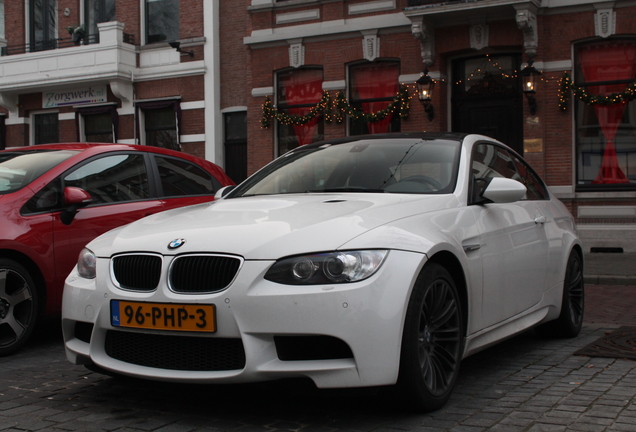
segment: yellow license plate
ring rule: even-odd
[[[118,327],[125,327],[164,330],[201,332],[216,332],[215,304],[184,304],[162,303],[133,302],[117,300],[111,300],[111,325]]]

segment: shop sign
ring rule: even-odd
[[[43,92],[42,108],[48,108],[93,103],[103,103],[107,101],[107,96],[106,85],[102,86],[89,86],[85,87],[59,91]]]

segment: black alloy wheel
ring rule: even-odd
[[[563,288],[561,313],[557,319],[538,326],[535,329],[538,334],[544,337],[565,338],[577,337],[582,327],[584,314],[584,284],[583,261],[580,253],[576,251],[572,251],[568,259]]]
[[[12,260],[2,258],[0,262],[0,356],[5,356],[13,353],[22,347],[33,331],[36,322],[38,307],[36,286],[34,280],[23,266]]]
[[[428,263],[418,278],[408,305],[403,336],[399,379],[398,387],[408,407],[425,412],[441,408],[451,395],[458,373],[463,350],[463,331],[461,307],[457,289],[451,276],[444,267],[436,263]]]

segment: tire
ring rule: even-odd
[[[572,251],[568,259],[564,281],[561,312],[557,319],[538,326],[535,329],[538,334],[544,337],[557,338],[572,338],[578,335],[582,327],[584,312],[584,286],[583,263],[581,256],[578,252]]]
[[[10,259],[0,258],[0,356],[5,356],[13,353],[20,349],[29,338],[35,328],[38,312],[38,301],[36,285],[34,280],[22,265]]]
[[[433,411],[442,407],[450,397],[458,374],[463,350],[463,332],[461,305],[456,286],[448,271],[437,263],[428,263],[417,280],[408,305],[402,341],[400,371],[397,387],[400,396],[407,408],[423,412]]]

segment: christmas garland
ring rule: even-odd
[[[559,108],[564,111],[568,109],[569,97],[568,90],[572,90],[573,94],[583,101],[585,103],[591,105],[600,105],[607,106],[630,101],[636,98],[636,81],[627,85],[626,89],[620,93],[614,93],[607,96],[597,95],[593,95],[589,93],[583,88],[575,85],[572,80],[569,74],[566,71],[559,82]]]
[[[317,116],[324,115],[326,123],[331,123],[334,121],[341,123],[346,115],[356,120],[360,120],[366,123],[376,122],[386,118],[388,114],[396,111],[401,118],[408,118],[410,106],[410,98],[408,90],[406,86],[402,85],[397,95],[386,108],[375,113],[366,113],[361,110],[354,107],[347,101],[342,90],[337,95],[335,101],[332,101],[327,91],[324,91],[321,100],[314,106],[310,110],[306,115],[302,116],[293,115],[280,111],[274,107],[272,101],[268,95],[262,107],[263,114],[261,120],[261,124],[262,128],[268,128],[271,124],[270,118],[273,118],[282,123],[287,125],[294,124],[299,125],[306,124]]]

